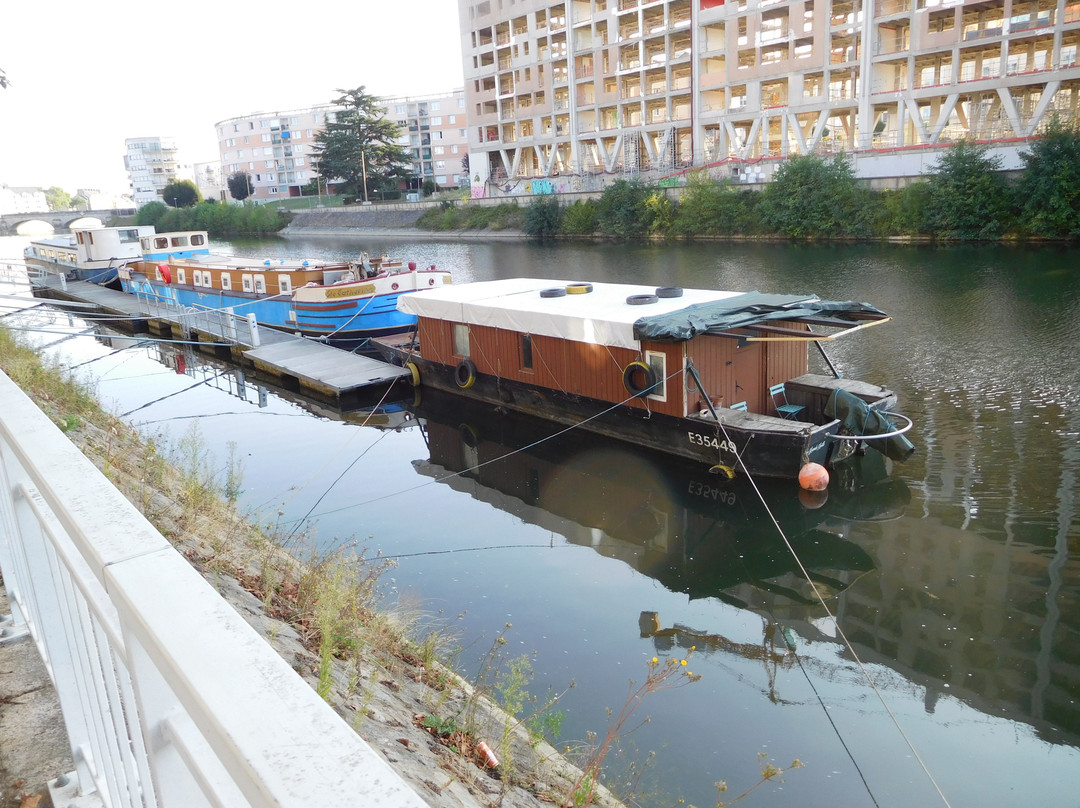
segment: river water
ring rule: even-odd
[[[653,658],[686,660],[696,680],[648,695],[607,759],[610,782],[643,805],[714,805],[756,784],[762,761],[805,764],[755,791],[744,804],[762,806],[1080,805],[1080,532],[1077,509],[1080,465],[1080,277],[1076,252],[1064,248],[744,245],[638,246],[439,242],[339,237],[232,243],[237,254],[337,257],[379,251],[452,270],[456,283],[517,275],[794,293],[871,302],[896,319],[830,346],[830,357],[844,375],[884,383],[897,391],[918,451],[906,464],[888,467],[869,452],[861,475],[835,475],[827,503],[804,503],[791,485],[766,486],[768,507],[825,599],[820,605],[754,492],[628,449],[573,436],[536,444],[551,429],[428,397],[415,418],[376,428],[266,390],[189,352],[177,364],[177,348],[149,348],[99,336],[61,339],[84,325],[76,317],[40,313],[4,316],[8,326],[39,329],[30,338],[95,384],[101,401],[162,442],[175,442],[194,427],[220,467],[230,441],[243,461],[242,507],[284,530],[298,547],[365,547],[396,560],[383,582],[387,593],[451,635],[457,665],[470,672],[505,630],[504,660],[528,654],[534,673],[530,692],[563,691],[561,743],[576,749],[593,732],[601,738]],[[0,239],[0,257],[17,256],[25,239]]]

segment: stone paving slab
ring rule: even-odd
[[[50,805],[45,782],[73,770],[74,766],[57,695],[36,647],[29,634],[10,642],[0,641],[0,808],[19,808],[25,795],[43,795],[38,808]],[[0,580],[0,615],[10,615],[7,592]]]

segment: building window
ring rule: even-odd
[[[455,354],[466,357],[470,356],[469,331],[467,324],[453,324],[453,345]]]
[[[663,352],[646,351],[645,362],[651,367],[656,379],[656,385],[653,389],[652,393],[648,395],[649,399],[660,401],[666,401],[666,356]]]

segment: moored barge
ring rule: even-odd
[[[400,296],[436,288],[451,281],[449,272],[384,257],[369,258],[365,253],[352,261],[324,261],[316,259],[261,259],[212,254],[205,231],[154,233],[142,238],[142,257],[119,268],[122,290],[160,303],[203,309],[226,310],[242,318],[252,313],[259,324],[325,341],[346,350],[365,349],[372,337],[403,333],[415,328],[415,317],[397,308]]]
[[[897,460],[905,460],[915,449],[903,435],[911,421],[891,411],[898,399],[892,390],[870,383],[809,372],[809,345],[833,340],[891,320],[888,315],[864,303],[825,301],[811,295],[784,295],[534,279],[505,279],[442,288],[400,299],[399,308],[418,318],[414,341],[385,342],[384,348],[411,369],[414,382],[701,462],[720,473],[796,479],[806,463],[834,464],[866,444]]]

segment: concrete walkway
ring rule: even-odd
[[[37,649],[29,635],[13,640],[0,639],[0,808],[18,808],[23,805],[41,808],[52,805],[47,792],[46,781],[75,770],[57,696]],[[0,616],[11,615],[6,589],[0,580]],[[34,802],[35,795],[41,795],[40,801]],[[12,627],[7,622],[0,629]]]

